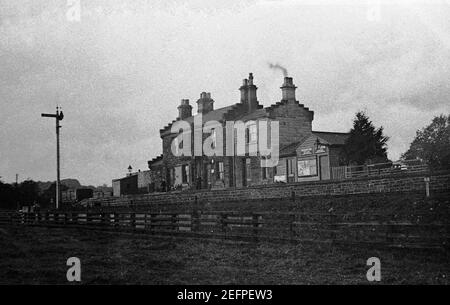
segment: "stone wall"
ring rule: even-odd
[[[441,192],[450,190],[450,172],[404,174],[400,174],[381,177],[351,179],[340,181],[328,181],[300,182],[288,184],[275,184],[242,188],[234,188],[210,191],[205,190],[195,191],[182,191],[166,193],[158,193],[142,195],[128,196],[111,199],[92,200],[91,203],[104,203],[110,205],[144,204],[161,203],[181,203],[179,202],[191,203],[196,200],[204,202],[215,202],[242,201],[258,199],[263,200],[271,199],[290,198],[294,192],[296,197],[309,196],[334,195],[361,194],[380,193],[403,192],[414,192],[423,191],[425,194],[425,186],[424,177],[430,177],[430,192]]]

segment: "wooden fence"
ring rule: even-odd
[[[367,165],[351,166],[347,166],[331,167],[331,178],[334,180],[339,180],[356,178],[367,177],[373,177],[389,175],[397,174],[412,173],[421,173],[426,172],[430,170],[429,166],[425,164],[418,164],[417,161],[405,161],[401,164],[391,163],[383,163]]]
[[[307,242],[357,244],[376,244],[389,247],[414,248],[448,248],[450,241],[450,227],[448,215],[426,213],[410,215],[401,219],[395,216],[366,214],[359,212],[342,214],[324,213],[275,213],[211,212],[203,213],[199,211],[176,213],[123,212],[111,212],[50,211],[37,213],[0,212],[0,225],[11,225],[86,228],[99,230],[130,231],[140,231],[152,234],[165,235],[179,235],[187,237],[200,236],[207,238],[221,238],[257,241],[261,240],[274,241]]]

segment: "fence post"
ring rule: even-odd
[[[172,228],[174,231],[178,231],[179,227],[178,229],[177,222],[177,214],[172,214]]]
[[[257,242],[258,240],[258,233],[259,221],[259,216],[258,214],[254,214],[252,215],[253,227],[253,236],[255,241]]]
[[[294,216],[297,216],[293,213],[292,215],[291,213],[290,225],[290,229],[289,227],[290,233],[290,239],[292,242],[295,238],[295,229],[294,231],[296,217]]]
[[[154,214],[150,214],[149,224],[150,232],[153,232],[153,228],[154,230],[153,226],[154,218]]]
[[[194,209],[191,216],[191,231],[199,231],[200,227],[200,220],[199,211],[196,209]]]
[[[113,214],[114,222],[114,227],[119,227],[120,225],[120,214],[116,211],[114,211],[114,216]]]
[[[220,216],[220,226],[221,224],[222,233],[226,235],[227,233],[227,228],[228,226],[226,221],[227,219],[227,215],[226,213],[222,213],[218,216]]]
[[[450,226],[447,222],[446,225],[446,231],[445,229],[446,234],[446,238],[444,242],[444,247],[448,250],[450,250]],[[450,211],[447,209],[446,213],[445,213],[447,217],[446,218],[446,219],[450,219]]]
[[[430,177],[425,177],[424,180],[425,184],[426,196],[427,198],[430,197]]]
[[[196,195],[194,198],[194,203],[193,210],[197,210],[198,208],[198,198]]]
[[[388,243],[392,243],[394,239],[393,238],[390,234],[394,232],[394,228],[392,224],[392,223],[394,220],[394,215],[391,215],[391,217],[388,221],[386,228],[386,240]]]
[[[104,227],[108,226],[109,219],[107,217],[108,214],[108,217],[109,218],[109,215],[110,214],[104,213],[106,212],[101,212],[101,225]]]
[[[134,229],[135,229],[136,221],[135,216],[137,215],[133,212],[131,213],[130,214],[130,226]]]
[[[335,224],[335,216],[333,213],[332,207],[329,212],[329,217],[328,226],[330,233],[329,237],[330,237],[332,244],[334,243],[336,238],[335,229],[334,222]]]

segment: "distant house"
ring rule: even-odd
[[[98,189],[94,190],[93,194],[93,198],[104,198],[113,196],[113,192],[112,188],[100,188],[102,189]]]
[[[93,189],[87,188],[78,188],[74,189],[70,189],[61,192],[61,198],[63,203],[73,203],[78,202],[84,199],[92,198],[93,196]]]
[[[149,193],[150,191],[150,186],[152,182],[151,175],[151,170],[145,171],[140,171],[133,173],[131,173],[122,178],[114,179],[112,182],[113,196],[118,197],[124,195],[138,194]]]
[[[339,166],[339,155],[347,137],[348,133],[313,131],[312,126],[314,112],[297,101],[295,95],[296,88],[291,77],[285,77],[284,82],[281,87],[281,101],[268,107],[262,107],[257,98],[257,88],[253,82],[253,76],[250,72],[249,78],[244,80],[242,85],[239,89],[241,93],[241,102],[214,110],[214,102],[210,93],[202,92],[198,101],[198,115],[192,115],[192,108],[189,104],[189,100],[183,99],[178,107],[179,116],[159,132],[162,140],[162,155],[148,161],[153,186],[150,190],[177,189],[209,189],[235,187],[242,187],[280,182],[292,182],[331,179],[331,167]],[[172,151],[172,144],[177,149],[182,148],[185,143],[178,143],[178,134],[171,132],[171,128],[176,121],[184,121],[190,124],[193,131],[195,120],[201,114],[203,124],[209,121],[216,121],[221,123],[224,128],[227,121],[241,121],[246,123],[245,140],[246,150],[257,144],[258,138],[256,124],[262,121],[279,121],[279,145],[280,159],[278,165],[273,167],[262,167],[260,161],[264,158],[260,155],[226,156],[226,154],[210,156],[176,156]],[[121,189],[126,182],[131,184],[132,177],[128,177],[123,183],[116,183]],[[211,136],[216,135],[214,130],[202,139]],[[191,147],[195,147],[194,137],[191,137]],[[224,152],[228,149],[224,143]]]
[[[339,156],[342,148],[348,136],[348,133],[322,132],[313,131],[311,136],[306,137],[303,141],[291,143],[280,150],[280,161],[276,169],[274,177],[274,182],[294,182],[307,181],[328,180],[331,176],[331,167],[339,167]]]

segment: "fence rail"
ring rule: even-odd
[[[214,212],[202,213],[198,211],[175,213],[123,212],[98,212],[51,211],[35,213],[0,212],[0,225],[11,225],[62,227],[86,228],[102,230],[124,230],[139,231],[155,234],[181,235],[187,237],[200,235],[204,237],[236,239],[243,239],[255,241],[261,240],[301,242],[340,243],[358,243],[377,244],[390,247],[417,248],[448,248],[450,241],[450,226],[447,216],[440,214],[416,215],[400,220],[384,215],[371,215],[361,219],[361,214],[303,213],[254,213],[232,212]]]
[[[355,178],[368,177],[373,177],[396,174],[405,173],[420,173],[429,171],[429,165],[419,163],[414,160],[412,161],[404,161],[401,163],[382,163],[366,165],[350,166],[340,166],[331,168],[331,178],[335,180],[339,180]]]

